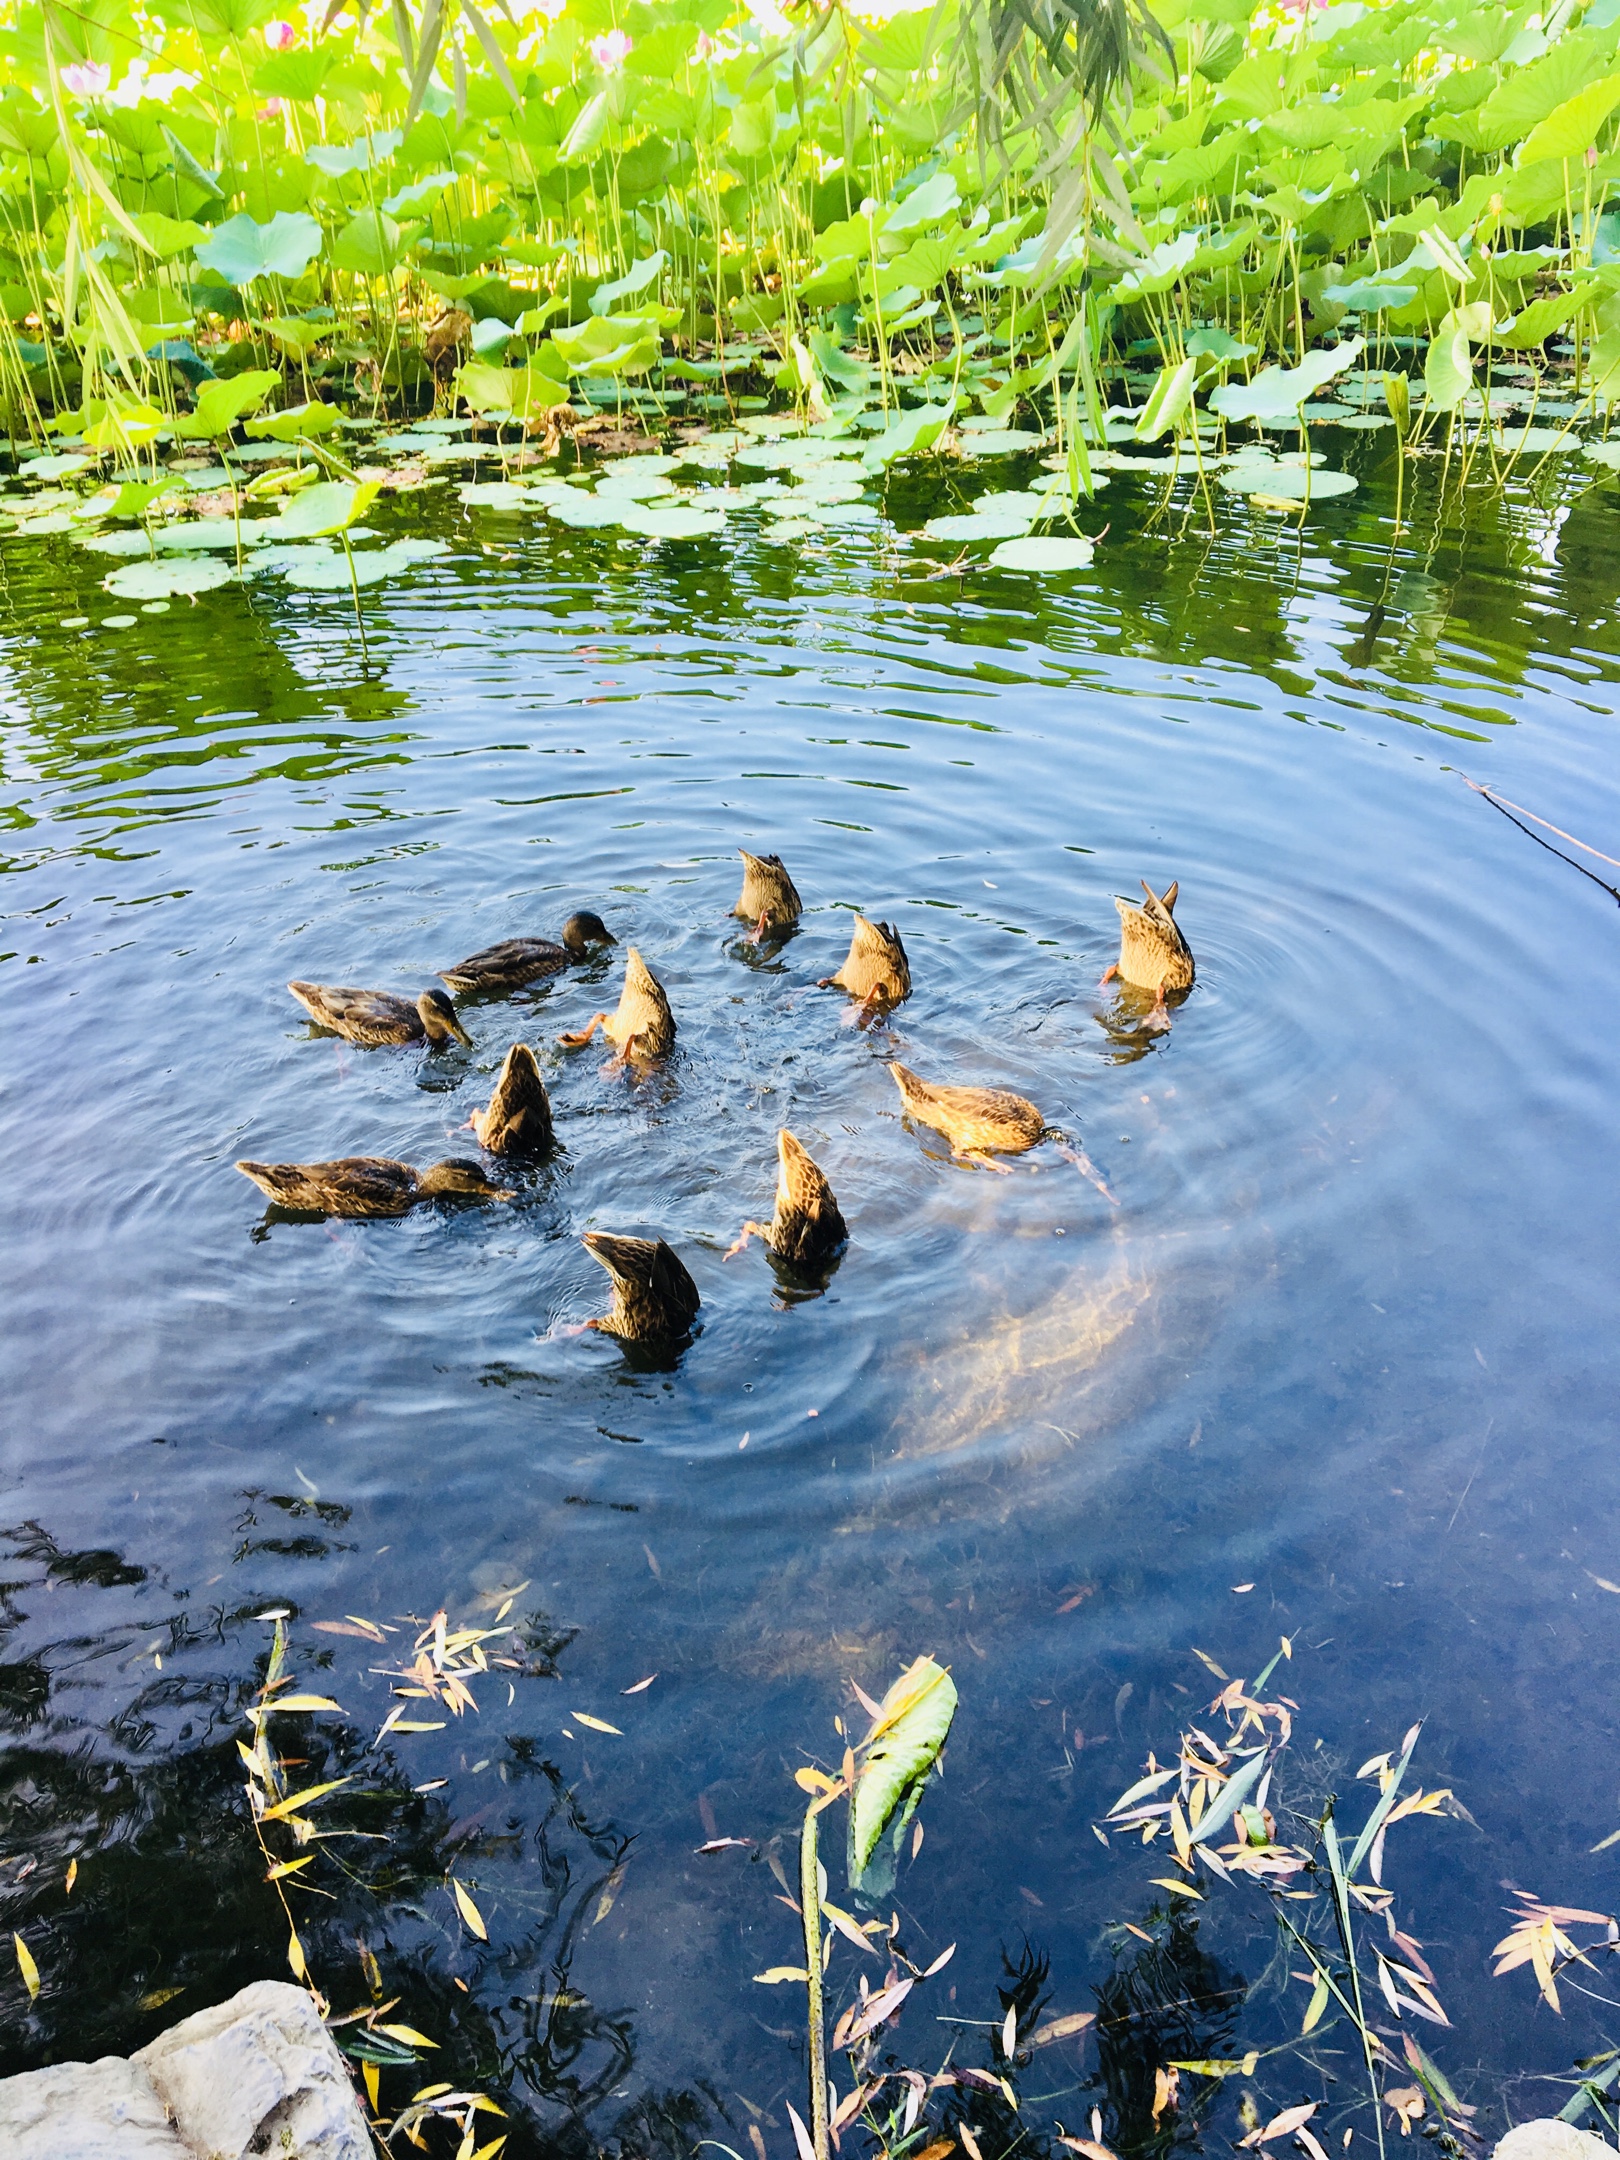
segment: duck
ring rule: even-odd
[[[255,1182],[273,1202],[290,1209],[346,1217],[398,1217],[423,1202],[446,1197],[492,1200],[510,1199],[513,1194],[492,1184],[479,1164],[465,1159],[446,1159],[420,1172],[405,1162],[386,1158],[352,1157],[311,1163],[267,1163],[240,1159],[234,1167]]]
[[[702,1304],[696,1285],[682,1262],[665,1241],[589,1231],[581,1242],[608,1272],[613,1282],[613,1307],[609,1315],[588,1322],[587,1326],[632,1342],[675,1340],[688,1334]]]
[[[396,995],[351,987],[325,985],[293,980],[286,987],[319,1025],[365,1047],[425,1042],[436,1048],[453,1039],[467,1046],[472,1040],[460,1023],[450,999],[439,989],[426,989],[414,1002]]]
[[[820,980],[819,987],[843,987],[856,1001],[870,1005],[898,1003],[911,993],[911,978],[908,960],[898,932],[888,923],[874,922],[856,913],[849,953],[838,973]]]
[[[1119,897],[1115,901],[1121,924],[1121,957],[1101,977],[1104,983],[1116,978],[1131,987],[1154,992],[1156,1004],[1162,1006],[1170,993],[1183,994],[1191,989],[1196,975],[1192,952],[1173,917],[1180,881],[1173,882],[1161,897],[1142,879],[1145,902],[1140,905]]]
[[[827,1178],[796,1137],[785,1127],[778,1132],[779,1173],[773,1220],[769,1225],[747,1221],[737,1241],[723,1257],[727,1259],[746,1248],[750,1236],[759,1235],[777,1260],[811,1270],[824,1264],[848,1239],[848,1229]]]
[[[582,910],[570,916],[562,928],[560,943],[544,939],[513,938],[485,947],[449,969],[436,971],[456,994],[500,994],[522,987],[539,976],[556,973],[572,961],[587,958],[593,946],[617,942],[596,913]]]
[[[937,1086],[925,1081],[901,1063],[891,1062],[887,1067],[897,1084],[906,1113],[943,1134],[951,1143],[954,1156],[1005,1172],[1006,1166],[988,1162],[988,1152],[1023,1153],[1037,1145],[1048,1131],[1044,1116],[1032,1102],[1006,1089],[965,1086]]]
[[[738,852],[745,866],[742,889],[732,913],[754,924],[753,941],[761,943],[768,930],[780,933],[792,929],[802,913],[802,901],[779,855],[756,856],[741,848]]]
[[[483,1148],[495,1155],[544,1152],[554,1144],[554,1129],[551,1105],[534,1053],[525,1043],[511,1045],[487,1108],[473,1112],[468,1122]]]
[[[657,1058],[669,1054],[675,1042],[676,1024],[665,992],[634,947],[627,948],[625,980],[618,1007],[612,1015],[596,1012],[584,1028],[558,1038],[568,1048],[587,1045],[599,1025],[617,1046],[620,1060]]]

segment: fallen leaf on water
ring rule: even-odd
[[[624,1696],[631,1696],[641,1693],[652,1685],[659,1675],[655,1673],[650,1675],[621,1692]]]
[[[1116,2156],[1106,2146],[1095,2140],[1079,2139],[1060,2135],[1055,2142],[1085,2157],[1085,2160],[1116,2160]]]
[[[595,1731],[623,1737],[622,1730],[589,1714],[576,1711],[570,1714],[575,1716],[577,1722]]]
[[[1296,2131],[1316,2113],[1319,2103],[1312,2102],[1284,2110],[1263,2127],[1256,2128],[1240,2141],[1243,2147],[1258,2146]]]
[[[1232,1586],[1233,1594],[1245,1594],[1252,1591],[1256,1586],[1252,1581],[1243,1584]]]
[[[942,2160],[955,2149],[954,2140],[946,2137],[928,2144],[915,2156],[915,2160]]]
[[[953,1956],[957,1944],[953,1942],[924,1970],[920,1977],[924,1979],[931,1977],[943,1968]]]
[[[815,2150],[806,2126],[792,2105],[788,2104],[787,2109],[791,2122],[796,2144],[801,2160],[816,2160]]]
[[[920,1852],[924,1838],[924,1826],[919,1819],[914,1825],[911,1852],[911,1856],[914,1861]]]
[[[1086,1585],[1078,1590],[1056,1609],[1057,1616],[1062,1616],[1076,1609],[1095,1593],[1095,1585]]]
[[[78,1870],[78,1864],[76,1858],[70,1860],[65,1880],[65,1894],[71,1894],[77,1878]]]
[[[367,2061],[361,2064],[362,2071],[369,2104],[374,2115],[379,2109],[380,2071],[378,2064]]]
[[[386,1643],[386,1637],[380,1629],[368,1623],[346,1621],[320,1621],[311,1623],[313,1631],[365,1640],[377,1643]]]
[[[1015,2054],[1017,2046],[1017,2023],[1016,2004],[1008,2009],[1001,2033],[1002,2051],[1006,2059],[1011,2060]]]
[[[1593,1573],[1589,1570],[1585,1570],[1596,1586],[1603,1590],[1612,1594],[1620,1595],[1620,1585]]]
[[[436,2048],[438,2044],[412,2027],[402,2024],[380,2024],[376,2029],[409,2045],[423,2047],[431,2049]]]
[[[277,1863],[271,1867],[265,1879],[269,1881],[275,1881],[295,1873],[310,1865],[316,1856],[311,1853],[292,1860]]]
[[[137,2006],[144,2013],[158,2008],[185,1992],[183,1985],[154,1990],[140,1997]]]
[[[1329,2156],[1320,2142],[1308,2127],[1302,2126],[1296,2133],[1297,2138],[1311,2156],[1311,2160],[1329,2160]]]
[[[40,1990],[40,1978],[37,1965],[19,1933],[14,1933],[13,1939],[17,1962],[31,2001],[37,2000]]]
[[[462,1884],[452,1876],[449,1881],[456,1904],[466,1925],[480,1940],[488,1941],[487,1928],[478,1907]]]
[[[786,1966],[774,1966],[760,1974],[753,1976],[755,1983],[773,1985],[788,1982],[808,1983],[808,1973],[805,1968]]]
[[[1190,1646],[1193,1654],[1207,1667],[1209,1671],[1224,1682],[1228,1681],[1230,1677],[1207,1653],[1195,1646]]]
[[[750,1847],[755,1843],[752,1839],[731,1837],[718,1837],[709,1840],[693,1850],[697,1854],[712,1854],[726,1849]]]
[[[1032,2049],[1048,2045],[1083,2031],[1095,2022],[1095,2013],[1081,2012],[1068,2014],[1050,2021],[1026,2037],[1025,2045]]]
[[[276,1713],[280,1712],[329,1710],[341,1713],[341,1706],[328,1697],[311,1694],[296,1694],[277,1698],[265,1708]]]
[[[1202,1901],[1203,1893],[1174,1878],[1152,1878],[1154,1885],[1165,1889],[1177,1895]]]
[[[958,2125],[958,2134],[965,2150],[969,2156],[969,2160],[982,2160],[982,2155],[973,2131],[965,2122]]]
[[[593,1915],[592,1926],[599,1924],[609,1915],[625,1878],[626,1864],[622,1862],[612,1870],[605,1882]]]

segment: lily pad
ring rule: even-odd
[[[197,552],[212,549],[234,549],[237,543],[237,526],[231,518],[218,517],[186,520],[153,533],[154,546],[161,552]],[[241,539],[244,546],[251,544],[262,535],[266,525],[274,521],[255,519],[241,522]]]
[[[101,627],[115,630],[133,627],[137,624],[138,616],[120,612],[103,618]]]
[[[989,557],[993,567],[1043,574],[1059,574],[1081,570],[1089,566],[1094,556],[1094,542],[1084,537],[1035,536],[1005,540]]]
[[[1007,454],[1040,448],[1044,438],[1040,435],[1029,431],[1013,429],[989,429],[965,434],[960,437],[960,448],[964,454],[975,456]]]
[[[511,511],[533,506],[533,498],[530,490],[515,483],[491,481],[463,483],[457,489],[458,499],[465,504],[493,509]]]
[[[151,552],[146,535],[140,530],[125,528],[115,530],[80,533],[80,545],[91,551],[111,556],[147,558]]]
[[[236,573],[231,565],[213,560],[194,561],[163,561],[130,563],[112,571],[104,581],[105,589],[121,598],[137,600],[157,599],[179,594],[196,595],[233,581]]]
[[[625,530],[654,538],[675,539],[693,539],[719,536],[724,528],[723,516],[680,504],[675,505],[627,503],[619,519]]]
[[[579,491],[568,500],[556,499],[547,501],[546,506],[552,517],[572,529],[601,529],[618,525],[631,504],[630,498],[622,498],[616,502],[602,500]]]
[[[780,519],[769,522],[762,528],[761,537],[768,543],[775,545],[796,542],[813,535],[819,528],[803,519]]]
[[[1244,462],[1230,468],[1220,476],[1222,484],[1233,491],[1249,495],[1259,491],[1284,501],[1322,500],[1354,492],[1358,484],[1354,476],[1341,471],[1313,470],[1308,474],[1303,465],[1280,463],[1274,466]]]
[[[634,472],[621,473],[614,468],[606,474],[596,488],[596,500],[627,498],[633,501],[646,501],[654,498],[674,496],[677,492],[672,483],[658,475]]]
[[[1347,429],[1362,431],[1377,430],[1394,425],[1391,415],[1371,412],[1344,415],[1337,424]]]
[[[1497,438],[1499,448],[1507,456],[1554,454],[1576,454],[1583,449],[1582,438],[1575,433],[1549,427],[1531,426],[1520,430],[1503,430]]]
[[[1620,471],[1620,439],[1607,441],[1582,443],[1581,453],[1585,459],[1613,471]]]
[[[36,458],[19,467],[19,477],[28,480],[44,480],[61,478],[88,468],[94,462],[89,456],[71,453],[59,453]]]
[[[801,497],[808,502],[823,504],[857,501],[863,497],[866,488],[858,471],[847,476],[833,472],[814,472],[807,474],[788,498],[794,500]]]
[[[863,502],[844,502],[840,503],[819,503],[813,506],[808,506],[804,514],[810,522],[823,527],[838,529],[873,526],[881,522],[882,512],[876,505]]]
[[[296,279],[321,250],[323,237],[320,223],[306,213],[279,211],[263,225],[244,212],[217,225],[206,242],[195,250],[198,263],[217,271],[228,284],[239,287],[267,274]]]
[[[19,534],[45,536],[74,530],[79,522],[72,514],[64,511],[51,511],[39,516],[19,520],[16,529]]]
[[[1025,535],[1034,521],[1030,513],[972,513],[940,516],[929,520],[923,529],[927,538],[951,543],[1002,540]]]
[[[283,572],[287,583],[299,590],[345,592],[351,589],[349,560],[341,550],[310,549],[302,560],[285,562]],[[388,549],[354,551],[352,556],[354,585],[365,586],[378,583],[405,565],[390,561]]]

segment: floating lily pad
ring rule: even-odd
[[[104,581],[105,589],[121,598],[139,600],[162,598],[177,594],[194,595],[216,588],[234,580],[235,570],[228,564],[211,560],[189,561],[164,561],[129,563],[111,572]]]
[[[618,525],[625,511],[631,506],[629,497],[616,502],[601,500],[580,490],[566,500],[549,500],[545,507],[558,522],[575,529],[600,529]]]
[[[352,590],[349,560],[341,550],[323,550],[313,548],[302,554],[304,559],[283,563],[283,573],[288,584],[300,590],[346,592]],[[388,560],[389,550],[355,550],[353,557],[353,585],[366,586],[378,583],[402,566]]]
[[[801,519],[780,519],[769,522],[762,528],[761,537],[769,544],[788,544],[812,536],[819,528]]]
[[[627,498],[635,502],[674,496],[677,492],[672,483],[660,475],[632,472],[622,474],[614,468],[601,479],[596,490],[596,500]]]
[[[426,536],[407,536],[393,540],[385,551],[402,564],[444,557],[453,552],[447,542]]]
[[[971,513],[941,516],[928,520],[923,529],[927,538],[950,543],[1003,540],[1026,534],[1034,521],[1031,513]]]
[[[87,550],[116,557],[148,557],[151,552],[145,532],[128,528],[106,531],[86,531],[79,534],[79,544]]]
[[[248,567],[251,571],[275,572],[293,568],[315,557],[330,558],[338,552],[326,542],[312,541],[300,543],[273,544],[255,549]]]
[[[1347,414],[1340,419],[1339,425],[1347,429],[1362,431],[1369,431],[1385,428],[1394,424],[1390,415],[1371,412]]]
[[[492,509],[510,511],[533,506],[533,496],[529,489],[511,482],[492,481],[463,483],[457,489],[458,499],[465,504]]]
[[[49,511],[42,515],[18,520],[16,529],[19,534],[45,536],[73,530],[78,522],[72,514],[64,511]]]
[[[856,501],[866,493],[863,481],[858,472],[847,475],[831,472],[810,472],[799,484],[798,488],[790,493],[790,500],[799,497],[818,503],[834,503]]]
[[[1613,471],[1620,471],[1620,439],[1601,442],[1586,442],[1579,446],[1585,459]]]
[[[86,455],[70,453],[58,453],[34,459],[19,467],[19,477],[28,480],[42,480],[57,479],[84,470],[92,464],[92,458]]]
[[[653,453],[636,453],[613,460],[601,468],[604,474],[621,477],[630,475],[660,477],[673,471],[679,461],[672,455]]]
[[[839,529],[872,526],[881,522],[882,513],[876,505],[863,502],[843,502],[839,503],[818,503],[804,513],[808,521],[824,527]]]
[[[1354,492],[1358,484],[1354,476],[1340,471],[1322,470],[1307,472],[1303,466],[1280,464],[1273,468],[1240,463],[1221,475],[1222,484],[1238,492],[1251,495],[1258,491],[1286,501],[1321,500]]]
[[[378,437],[374,447],[381,452],[405,454],[435,450],[444,447],[444,440],[440,435],[414,431],[407,431]]]
[[[158,599],[143,603],[140,612],[147,614],[160,614],[170,612],[172,603],[166,599]]]
[[[103,617],[101,628],[110,629],[122,629],[135,626],[138,620],[137,615],[121,613]]]
[[[1084,537],[1033,536],[1006,540],[991,553],[990,562],[993,567],[1044,574],[1058,574],[1080,570],[1089,566],[1094,556],[1094,542]]]
[[[682,504],[645,506],[627,502],[619,520],[626,531],[655,538],[672,539],[694,539],[718,536],[723,530],[723,517]]]
[[[1575,433],[1548,427],[1531,426],[1520,430],[1502,430],[1497,438],[1499,448],[1507,456],[1554,454],[1576,454],[1584,448],[1582,438]]]
[[[965,433],[960,437],[960,447],[964,454],[976,456],[1006,454],[1040,448],[1044,436],[1029,431],[1014,429],[988,429],[969,434]]]
[[[235,520],[218,517],[188,520],[165,528],[153,534],[154,544],[160,552],[196,552],[214,549],[235,549],[238,535]],[[257,519],[242,521],[240,532],[242,544],[247,547],[263,536],[265,526],[279,521]]]
[[[80,615],[61,619],[59,627],[65,630],[75,630],[88,627],[90,618],[86,616]]]

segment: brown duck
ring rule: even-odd
[[[440,1198],[505,1199],[513,1196],[492,1184],[478,1164],[464,1159],[446,1159],[420,1172],[404,1162],[383,1158],[355,1157],[303,1164],[238,1161],[234,1167],[254,1181],[271,1200],[287,1208],[344,1217],[397,1217],[418,1204]]]
[[[440,978],[458,994],[499,994],[520,988],[536,978],[559,971],[572,961],[587,958],[593,945],[617,943],[598,916],[588,910],[572,914],[562,928],[561,943],[545,939],[509,939],[484,948],[449,969],[439,971]]]
[[[1038,1144],[1047,1132],[1046,1120],[1034,1104],[1010,1091],[993,1088],[931,1085],[896,1061],[887,1066],[897,1083],[905,1111],[914,1119],[940,1132],[950,1141],[954,1155],[1004,1172],[1006,1166],[988,1161],[989,1152],[1024,1153]]]
[[[1180,883],[1174,881],[1160,898],[1143,879],[1144,902],[1141,906],[1119,897],[1114,901],[1121,921],[1121,958],[1104,973],[1103,983],[1116,977],[1129,986],[1154,992],[1157,1004],[1165,1004],[1168,994],[1188,992],[1196,979],[1193,955],[1173,916]]]
[[[352,987],[323,985],[295,980],[286,986],[318,1024],[364,1047],[426,1042],[436,1048],[452,1040],[469,1045],[471,1038],[460,1023],[450,999],[441,990],[426,989],[414,1002],[399,996]]]
[[[748,1221],[739,1238],[724,1257],[728,1259],[745,1248],[751,1235],[760,1236],[777,1259],[802,1268],[817,1268],[848,1240],[848,1229],[826,1177],[793,1134],[784,1127],[778,1133],[779,1173],[773,1220],[769,1225]]]
[[[911,980],[908,960],[898,932],[888,923],[874,922],[856,914],[849,954],[837,974],[821,980],[819,987],[840,986],[859,1002],[874,1005],[898,1003],[910,994]]]
[[[488,1106],[473,1112],[469,1122],[481,1145],[495,1155],[544,1152],[553,1145],[554,1133],[551,1104],[533,1052],[525,1043],[514,1043],[509,1050]]]
[[[677,1340],[689,1332],[700,1308],[699,1292],[684,1264],[664,1241],[590,1231],[581,1241],[612,1277],[614,1295],[611,1313],[586,1325],[629,1341]]]
[[[736,916],[754,924],[753,936],[756,942],[761,941],[768,931],[782,932],[795,926],[802,912],[801,899],[780,857],[776,855],[757,856],[739,848],[745,868],[742,889],[733,911]]]
[[[568,1047],[584,1046],[599,1026],[617,1046],[621,1060],[658,1058],[668,1054],[673,1047],[677,1028],[665,992],[634,947],[627,948],[625,981],[617,1010],[611,1015],[598,1011],[582,1030],[564,1035],[558,1039]]]

